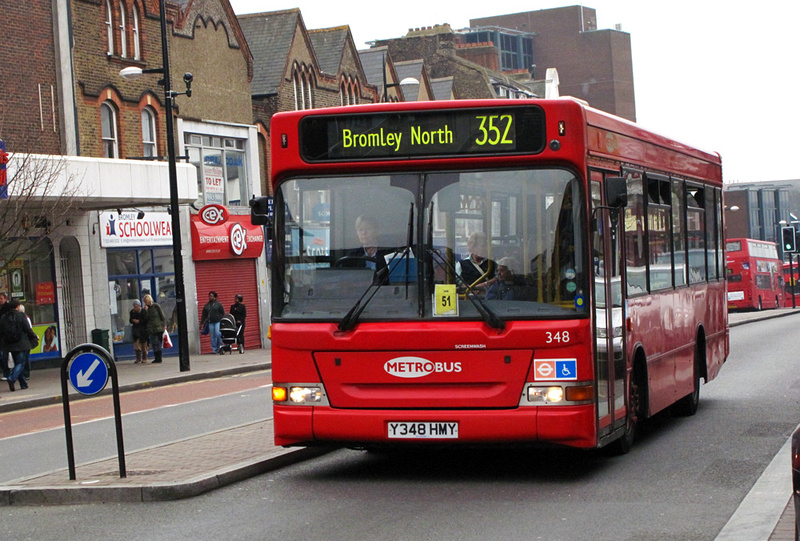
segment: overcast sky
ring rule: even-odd
[[[725,182],[773,181],[800,178],[800,0],[762,0],[754,4],[724,0],[594,0],[583,5],[596,9],[599,29],[613,28],[618,24],[631,35],[637,120],[644,127],[693,145],[721,153]],[[358,4],[350,10],[349,4],[327,0],[229,0],[237,14],[300,8],[305,25],[310,29],[349,25],[358,49],[367,48],[372,40],[401,37],[411,28],[448,23],[455,29],[467,28],[471,18],[575,5],[580,2],[506,0],[502,3],[468,0],[441,2],[429,0],[407,0],[390,4]]]

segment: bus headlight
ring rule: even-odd
[[[294,403],[300,404],[315,403],[320,403],[322,400],[322,390],[318,387],[290,387],[289,392],[289,400]]]
[[[323,384],[318,382],[293,382],[291,383],[283,383],[273,384],[272,391],[272,398],[274,403],[283,405],[300,406],[330,406]]]
[[[554,386],[550,387],[528,387],[528,402],[537,402],[545,404],[562,402],[564,393],[563,388],[559,386]]]
[[[573,382],[563,385],[552,385],[548,386],[532,384],[528,384],[525,388],[520,398],[520,406],[577,405],[592,404],[595,398],[595,391],[593,383],[581,382]]]

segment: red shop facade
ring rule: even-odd
[[[196,316],[199,322],[209,291],[216,291],[220,301],[228,314],[236,295],[242,295],[247,309],[247,316],[244,333],[246,349],[260,348],[260,326],[257,270],[256,266],[264,249],[263,228],[250,224],[250,215],[230,215],[225,207],[218,205],[208,205],[200,209],[199,214],[191,216],[192,253],[195,266],[198,309]],[[201,353],[212,353],[209,336],[201,336]]]

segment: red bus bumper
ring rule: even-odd
[[[432,444],[495,444],[520,443],[564,445],[579,448],[594,448],[597,444],[596,421],[593,405],[561,406],[535,406],[504,410],[344,410],[327,407],[311,407],[274,405],[275,444],[281,446],[334,445],[338,446]],[[389,439],[388,427],[391,422],[458,422],[458,439]]]

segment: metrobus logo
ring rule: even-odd
[[[390,375],[403,378],[417,378],[429,375],[433,373],[460,373],[462,368],[460,362],[433,362],[423,358],[415,357],[401,357],[387,361],[384,365],[384,370]]]

